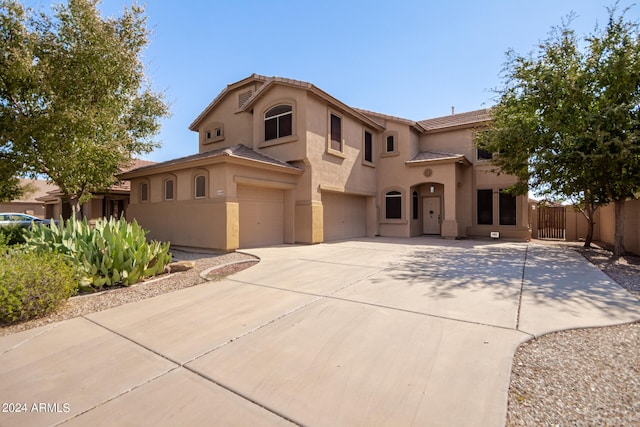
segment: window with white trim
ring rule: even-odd
[[[385,217],[388,219],[402,219],[402,194],[398,191],[388,191],[385,196]]]
[[[195,194],[195,198],[204,198],[206,195],[206,177],[203,175],[197,175],[194,179]]]
[[[149,186],[148,182],[142,182],[140,185],[140,201],[143,202],[147,202],[149,199]]]
[[[164,182],[164,195],[165,195],[164,199],[167,200],[173,200],[174,198],[174,180],[172,179],[166,179]]]
[[[373,162],[373,137],[372,133],[368,131],[364,131],[364,160],[367,162]]]
[[[293,109],[291,105],[285,105],[278,105],[268,110],[264,116],[264,140],[267,141],[276,139],[292,135],[293,131]]]
[[[342,152],[343,148],[342,137],[342,118],[334,114],[330,114],[330,148],[336,151]]]

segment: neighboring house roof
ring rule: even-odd
[[[467,165],[471,164],[466,157],[462,154],[442,152],[432,151],[424,151],[420,152],[411,159],[405,162],[408,166],[414,166],[423,164],[428,163],[439,163],[460,162]]]
[[[246,99],[239,108],[239,111],[249,111],[256,101],[271,88],[277,85],[281,85],[300,88],[308,91],[323,99],[342,111],[346,112],[368,125],[380,131],[384,129],[380,124],[358,110],[349,106],[310,83],[298,80],[279,77],[275,76],[269,77],[256,74],[252,74],[251,76],[238,82],[228,85],[207,107],[194,121],[189,127],[190,130],[197,131],[199,125],[222,100],[229,93],[235,89],[249,84],[253,82],[261,83],[261,86]]]
[[[39,194],[36,199],[39,202],[56,202],[61,198],[63,194],[59,187],[54,184],[46,184],[47,191],[44,191]],[[133,159],[130,163],[120,168],[121,172],[126,172],[136,168],[153,165],[157,162],[139,159]],[[130,181],[119,181],[119,182],[111,186],[108,191],[110,193],[122,193],[126,194],[130,192]]]
[[[20,186],[29,186],[29,190],[34,190],[32,191],[28,191],[24,194],[22,198],[12,200],[12,203],[41,203],[40,198],[47,195],[48,192],[56,190],[58,188],[53,184],[49,184],[46,180],[32,179],[20,178]]]
[[[290,172],[301,173],[302,170],[285,162],[255,151],[244,145],[238,144],[233,146],[196,154],[151,165],[132,170],[118,175],[119,179],[129,179],[146,175],[150,173],[160,173],[171,170],[174,170],[176,166],[193,167],[208,164],[215,160],[224,161],[228,159],[236,159],[240,161],[249,161],[255,164],[261,164],[268,167],[274,167],[286,170]]]
[[[418,122],[425,130],[427,133],[448,130],[452,128],[463,128],[476,126],[487,122],[491,120],[490,109],[482,109],[473,111],[445,116],[424,120]]]

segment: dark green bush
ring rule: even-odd
[[[8,246],[12,246],[25,243],[25,239],[24,234],[25,230],[23,227],[15,225],[9,225],[0,227],[0,243]]]
[[[9,324],[27,320],[45,315],[55,310],[74,293],[77,285],[74,269],[63,260],[59,255],[51,253],[24,253],[17,251],[10,251],[0,257],[0,324]]]

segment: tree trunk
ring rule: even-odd
[[[614,200],[615,214],[615,235],[613,249],[613,255],[616,257],[623,256],[625,253],[623,238],[624,240],[624,233],[625,209],[624,211],[625,203],[625,199]]]
[[[72,217],[77,220],[81,220],[82,219],[81,208],[79,198],[70,198],[70,199],[69,203],[72,210]]]
[[[585,248],[590,248],[593,240],[595,220],[595,213],[598,208],[593,206],[586,202],[584,210],[581,211],[586,219],[587,221],[587,232],[584,245],[582,246]]]

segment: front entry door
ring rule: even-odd
[[[440,229],[441,215],[440,202],[440,198],[436,197],[427,197],[423,199],[423,234],[433,234],[438,235],[441,233]]]

